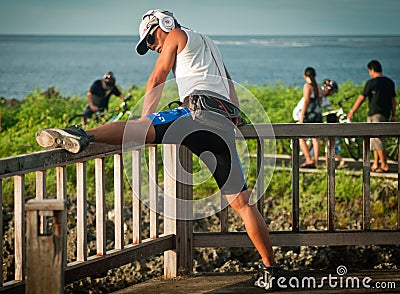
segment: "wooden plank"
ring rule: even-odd
[[[106,221],[105,216],[106,218],[105,187],[105,175],[104,158],[95,158],[95,174],[96,196],[96,235],[97,255],[104,255],[106,251]]]
[[[176,234],[176,190],[176,179],[177,177],[176,164],[178,157],[178,145],[167,145],[166,143],[163,147],[164,178],[164,234],[167,235],[172,234]],[[177,259],[176,250],[169,250],[164,253],[164,278],[173,278],[177,276]]]
[[[65,212],[66,202],[59,200],[34,200],[34,203],[29,202],[26,204],[27,212],[27,270],[26,293],[42,293],[44,290],[49,293],[64,293],[64,276],[65,258],[64,256],[66,251],[64,239],[65,239],[65,230],[66,223]],[[52,211],[53,217],[53,231],[49,234],[44,235],[40,233],[38,223],[38,208],[43,207],[46,211],[51,207],[56,207],[56,211]],[[40,270],[37,269],[40,264]],[[62,206],[62,210],[58,208]]]
[[[400,270],[363,270],[359,271],[351,268],[349,268],[346,276],[338,276],[337,269],[346,269],[343,265],[335,268],[333,265],[328,269],[322,270],[308,269],[304,268],[297,270],[284,270],[279,272],[279,280],[274,278],[271,282],[276,286],[276,290],[267,292],[287,294],[299,293],[308,294],[347,293],[347,294],[362,293],[375,293],[379,294],[398,293],[400,286]],[[240,293],[261,294],[266,293],[265,289],[254,287],[254,277],[252,277],[253,272],[212,273],[209,272],[205,273],[200,273],[193,276],[180,279],[170,280],[155,278],[133,285],[117,293],[122,294],[140,293],[142,294],[165,293],[183,294],[192,293],[232,293]]]
[[[95,144],[91,144],[82,152],[76,154],[67,152],[67,151],[59,149],[47,150],[0,159],[0,178],[8,177],[25,173],[54,168],[61,165],[65,165],[74,164],[74,163],[94,159],[100,156],[107,156],[122,152],[121,151],[121,146],[96,143]]]
[[[260,124],[244,125],[239,128],[241,132],[240,136],[243,136],[247,139],[256,139],[260,138],[271,139],[277,139],[281,138],[285,139],[300,138],[307,138],[311,137],[324,138],[331,136],[340,138],[347,137],[360,137],[364,136],[375,137],[390,137],[399,136],[400,128],[400,123],[388,122],[390,123],[356,123],[348,124],[332,123],[328,124],[324,123],[296,124],[297,123],[277,124],[272,124],[272,128],[266,125]]]
[[[229,230],[229,205],[226,199],[222,194],[221,197],[221,208],[219,213],[220,217],[220,224],[221,232],[228,232]]]
[[[107,270],[115,268],[129,263],[136,260],[143,259],[156,255],[168,250],[173,250],[175,247],[175,235],[163,235],[156,239],[143,240],[143,242],[137,245],[131,244],[126,246],[121,250],[115,250],[107,251],[107,255],[103,256],[93,256],[89,257],[87,262],[77,262],[69,263],[65,271],[65,284],[90,276],[96,276],[100,274],[105,275]]]
[[[122,154],[115,154],[114,157],[114,221],[115,229],[115,249],[122,249],[124,246],[124,228],[123,207],[123,193],[124,189],[123,174],[123,161]]]
[[[47,198],[46,185],[46,171],[37,171],[36,174],[36,199],[41,200],[45,199]],[[42,215],[40,218],[40,225],[39,223],[40,228],[40,232],[43,233],[44,232],[47,225],[46,222],[46,217],[45,219]]]
[[[142,184],[141,161],[141,154],[142,156],[141,150],[132,150],[132,193],[133,191],[132,200],[132,226],[133,244],[140,244],[142,239],[141,234],[141,188]]]
[[[327,193],[327,215],[328,231],[335,231],[335,137],[329,137],[327,141],[328,162],[328,166],[327,170],[328,170]]]
[[[3,248],[3,242],[4,244],[3,235],[3,185],[2,179],[0,179],[0,248]],[[3,266],[0,266],[0,289],[3,285]],[[3,265],[3,254],[0,254],[0,265]]]
[[[86,162],[76,162],[77,186],[77,261],[83,261],[87,260],[87,203],[86,199],[87,195],[87,189],[86,166]]]
[[[66,165],[56,166],[56,174],[57,174],[56,178],[57,186],[57,199],[60,200],[66,200],[67,198],[67,172]],[[66,260],[67,256],[65,253],[63,256],[64,259],[63,264],[66,264],[67,262]],[[63,226],[65,237],[67,233],[67,227]],[[63,246],[67,247],[66,241],[66,237],[64,240],[65,244],[63,244]]]
[[[126,246],[121,250],[111,250],[106,252],[107,254],[103,256],[90,256],[86,262],[73,262],[68,264],[65,270],[64,279],[65,279],[64,283],[66,284],[91,276],[106,275],[107,270],[119,267],[133,261],[148,258],[164,252],[165,251],[175,249],[175,235],[162,235],[155,239],[143,240],[143,243],[136,245],[131,244]],[[4,285],[0,290],[0,292],[17,293],[25,293],[25,286],[24,282],[12,281],[4,284]]]
[[[362,226],[364,230],[370,230],[370,139],[368,138],[364,138],[363,141],[363,190],[363,201]]]
[[[163,145],[164,159],[164,189],[165,193],[164,198],[164,234],[176,234],[176,250],[170,250],[164,253],[164,276],[167,278],[173,278],[179,275],[191,273],[193,269],[193,243],[192,239],[193,227],[192,220],[193,216],[192,189],[192,154],[186,147],[175,145]]]
[[[397,211],[397,229],[400,230],[400,135],[397,139],[398,145],[398,155],[397,170],[398,188],[398,194]]]
[[[28,211],[30,210],[49,211],[55,211],[64,210],[65,207],[64,202],[57,199],[31,199],[33,200],[29,200],[29,206],[27,205],[25,209]]]
[[[21,281],[12,280],[4,283],[2,287],[0,289],[0,293],[19,294],[25,294],[25,280]]]
[[[307,232],[292,236],[289,234],[273,232],[271,238],[272,243],[277,246],[328,246],[367,245],[392,245],[399,244],[400,240],[400,232],[392,231],[371,231],[367,232],[363,231],[350,232],[352,231],[344,232],[336,231],[334,232]]]
[[[299,145],[299,139],[294,138],[296,139],[292,139],[292,231],[296,232],[299,231],[300,223],[299,218],[300,212],[299,214],[300,209],[299,204],[300,206],[299,185],[300,174],[299,170],[300,164],[299,154],[300,150]]]
[[[65,208],[66,203],[64,200],[56,199],[32,199],[28,201],[29,205],[28,204],[25,206],[25,210],[28,211],[32,210],[43,211],[55,211],[64,210]],[[49,214],[52,215],[54,214]]]
[[[334,246],[357,245],[396,245],[400,243],[400,231],[354,231],[338,232],[340,231],[330,232],[326,231],[320,232],[302,232],[294,233],[290,231],[282,232],[272,231],[274,232],[270,232],[271,243],[275,246]],[[194,247],[254,247],[246,232],[231,232],[229,233],[194,233]]]
[[[64,165],[62,166],[60,166],[56,167],[57,181],[57,199],[62,200],[66,199],[67,197],[67,179],[66,166]]]
[[[389,132],[387,131],[385,126],[380,125],[376,128],[373,123],[368,125],[369,136],[371,136],[371,124],[372,126],[372,130],[379,131],[383,131],[381,136],[386,136],[384,132]],[[28,161],[33,159],[31,158],[25,162],[23,160],[19,162],[17,167],[20,169],[17,173],[20,176],[18,173],[20,173],[26,170],[25,168],[29,168],[33,166],[28,164],[27,166],[22,165],[25,163],[29,163],[30,162]],[[51,159],[51,154],[58,154],[57,152],[62,152],[59,154],[64,154],[66,152],[58,150],[54,153],[52,152],[54,151],[45,151],[46,155],[50,157],[47,162],[42,162],[41,164],[47,165],[51,164],[48,162],[54,162],[52,157]],[[322,243],[329,239],[331,233],[322,232],[327,236],[327,239],[323,238],[322,235],[319,239],[314,237],[317,241],[318,242]],[[380,237],[375,236],[372,238],[374,238],[380,242],[391,242],[391,240],[389,240],[389,236],[393,237],[393,235],[388,234],[390,235],[379,236],[385,238],[384,241],[380,241],[376,238]],[[392,134],[398,131],[397,130],[393,130],[393,123],[391,123],[391,134]],[[4,162],[8,162],[7,161],[0,160],[0,170],[5,167],[1,164]],[[318,132],[325,132],[326,130],[322,127],[321,126],[320,130],[318,125]],[[400,211],[400,191],[399,193],[399,196],[398,207]],[[367,211],[366,210],[365,207],[367,207],[366,203],[364,200],[364,205],[363,212]],[[7,170],[7,175],[11,175],[10,170]],[[400,227],[400,216],[399,215],[398,220],[399,218],[398,227]],[[398,162],[398,174],[400,171],[400,166]],[[0,178],[5,177],[4,175],[6,174],[0,174]],[[335,130],[335,131],[339,131],[340,129],[338,126]],[[42,170],[44,166],[42,166],[37,170]],[[278,135],[282,135],[283,133],[278,132]],[[282,127],[280,131],[286,129]],[[289,242],[295,242],[295,238],[293,240]],[[280,238],[276,237],[279,242]],[[342,136],[350,136],[346,134]],[[365,219],[362,223],[366,223]],[[5,166],[6,170],[9,167]],[[276,128],[278,129],[281,127],[279,126]],[[354,127],[358,129],[359,126]],[[109,151],[112,153],[112,155],[114,151]],[[292,128],[293,126],[294,125],[289,126]],[[377,135],[378,138],[381,135]],[[43,160],[45,160],[45,157],[43,157]],[[346,238],[348,238],[348,235],[346,235]],[[343,240],[340,242],[344,242]],[[283,245],[287,245],[286,243]],[[349,131],[350,133],[350,130],[346,130]],[[15,161],[13,164],[16,163]],[[346,128],[348,127],[343,127]],[[91,156],[87,157],[88,158]],[[364,188],[363,191],[365,190]],[[282,241],[283,243],[283,238]]]
[[[263,139],[259,139],[258,141],[257,139],[257,162],[256,173],[257,171],[256,179],[257,177],[256,184],[256,190],[257,208],[262,216],[264,216],[264,208],[265,204],[264,193],[264,178],[265,174],[264,171],[265,167],[264,150],[265,146],[264,145],[264,141]]]
[[[149,199],[150,205],[149,203],[150,215],[150,238],[157,238],[159,234],[159,224],[158,201],[158,195],[159,191],[158,184],[158,151],[157,146],[148,146],[149,158]]]
[[[176,164],[177,176],[177,190],[176,194],[177,208],[176,233],[176,247],[178,275],[187,275],[193,273],[193,253],[194,249],[193,244],[193,190],[192,185],[193,181],[192,172],[193,168],[192,159],[192,152],[184,146],[178,146],[179,150],[179,160]]]
[[[25,226],[25,190],[24,186],[25,182],[25,175],[18,175],[14,177],[14,237],[15,271],[15,280],[20,281],[25,280],[25,255],[26,251],[25,234],[26,227]]]
[[[46,171],[37,171],[36,174],[36,199],[45,199],[47,198],[46,185]]]
[[[284,138],[289,139],[303,137],[326,137],[330,136],[339,137],[365,136],[374,137],[400,137],[400,123],[389,122],[391,123],[363,123],[341,124],[272,124],[273,127],[259,124],[240,126],[240,130],[246,139],[271,138]],[[52,168],[62,165],[67,165],[82,161],[90,160],[100,156],[107,156],[122,152],[121,146],[94,143],[89,145],[87,149],[82,152],[75,154],[60,149],[41,151],[33,153],[0,159],[0,178],[10,177],[19,174]]]

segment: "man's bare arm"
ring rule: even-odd
[[[154,112],[155,112],[161,97],[165,81],[176,60],[176,56],[179,52],[180,48],[186,44],[187,38],[186,34],[182,31],[178,29],[171,31],[165,39],[160,55],[157,60],[154,68],[148,80],[146,88],[146,93],[144,98],[144,102],[142,112],[142,117]]]

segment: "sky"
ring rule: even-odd
[[[141,17],[147,10],[158,8],[172,11],[180,23],[196,31],[211,35],[366,35],[400,35],[400,0],[394,0],[167,0],[112,0],[0,0],[1,5],[0,14],[0,34],[100,35],[137,35]]]

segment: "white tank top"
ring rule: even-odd
[[[226,76],[226,74],[220,51],[211,39],[190,30],[183,30],[187,35],[187,43],[184,49],[177,55],[175,64],[173,68],[173,72],[177,82],[179,95],[181,102],[186,97],[196,90],[200,91],[204,90],[213,92],[223,96],[230,101],[229,92],[229,85]]]

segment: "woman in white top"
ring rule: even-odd
[[[322,119],[321,98],[322,91],[319,85],[316,80],[316,73],[315,69],[311,67],[306,67],[304,74],[304,78],[306,82],[303,87],[303,91],[304,103],[299,119],[299,123],[322,123]],[[306,168],[314,168],[318,167],[318,159],[320,152],[320,143],[318,138],[313,138],[312,141],[314,153],[314,157],[312,158],[307,144],[304,139],[300,139],[300,147],[305,157],[305,162],[299,167]]]

